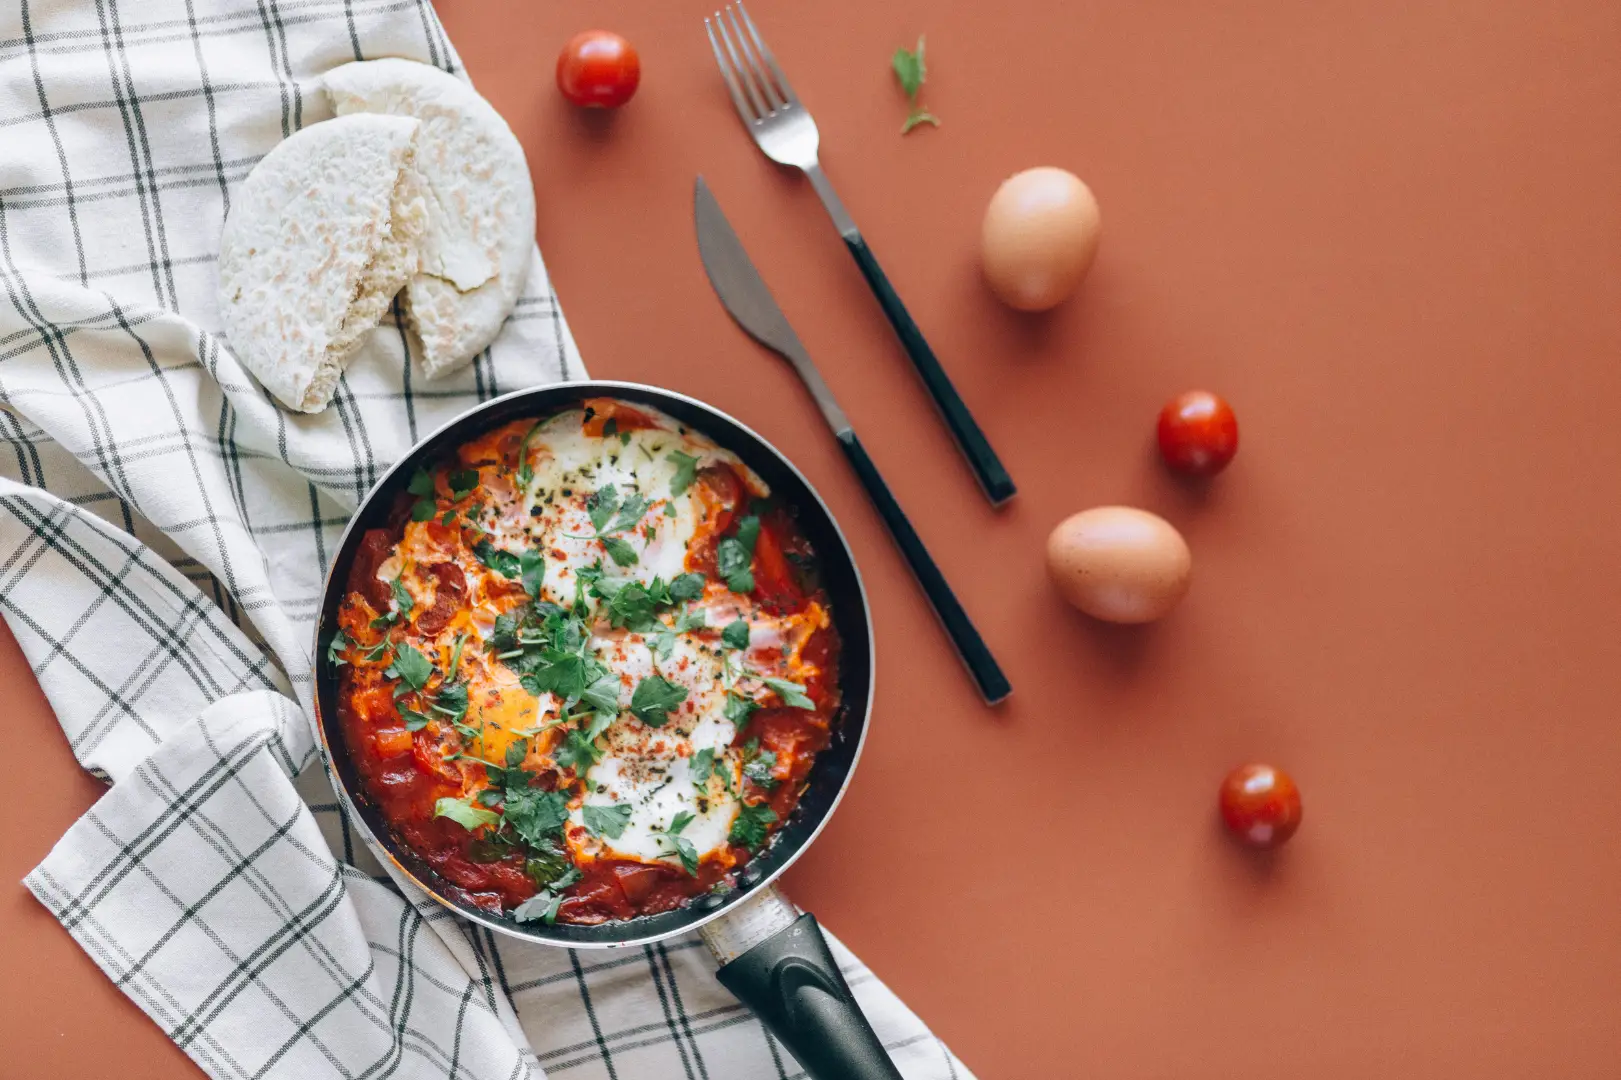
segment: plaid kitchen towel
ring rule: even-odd
[[[354,59],[401,55],[458,73],[457,58],[426,0],[9,0],[0,15],[0,605],[81,761],[112,785],[25,882],[97,962],[209,1075],[219,1077],[708,1078],[799,1076],[796,1065],[715,981],[709,954],[692,936],[649,948],[576,953],[515,942],[471,927],[384,875],[347,826],[315,756],[309,723],[310,635],[325,566],[348,515],[390,462],[423,434],[475,403],[523,386],[584,375],[537,251],[528,287],[498,341],[469,368],[441,382],[416,386],[399,322],[390,318],[349,369],[332,407],[316,417],[284,413],[253,383],[218,333],[214,257],[233,192],[260,157],[289,133],[331,115],[312,83],[322,71]],[[968,1076],[926,1027],[848,953],[834,945],[857,995],[908,1078]]]

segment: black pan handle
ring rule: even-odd
[[[808,913],[717,970],[717,979],[755,1013],[775,1037],[784,1044],[812,1080],[903,1080],[854,998],[813,916]]]
[[[853,231],[845,235],[844,240],[959,447],[991,503],[999,506],[1017,492],[1013,481],[887,277],[861,234]]]
[[[1010,694],[1010,683],[876,467],[853,431],[846,429],[837,435],[850,462],[954,645],[986,702],[994,705]]]

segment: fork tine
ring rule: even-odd
[[[722,51],[720,44],[716,37],[715,28],[709,17],[705,17],[704,22],[717,62],[737,111],[746,124],[751,124],[759,118],[744,96],[736,76]]]
[[[714,21],[719,30],[721,39],[730,58],[735,76],[745,89],[748,97],[754,107],[753,113],[756,119],[762,118],[772,111],[762,98],[750,77],[748,70],[743,65],[734,46],[725,21],[720,12],[716,11]]]
[[[786,76],[771,51],[765,44],[756,26],[740,1],[736,6],[756,45],[759,53],[774,75],[776,83],[789,104],[798,105],[799,100]]]
[[[772,111],[784,107],[786,102],[775,86],[751,47],[738,18],[739,6],[726,9],[738,40],[741,52],[749,66],[750,71],[763,90],[765,96],[769,102]],[[755,32],[754,39],[759,42],[759,35]]]

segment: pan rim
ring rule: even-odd
[[[869,594],[848,538],[822,494],[789,458],[750,425],[704,401],[668,388],[625,380],[581,379],[528,387],[506,393],[470,408],[415,441],[377,480],[355,508],[332,550],[342,553],[377,493],[383,490],[421,448],[461,426],[471,426],[479,415],[522,397],[573,389],[584,394],[627,390],[678,401],[734,427],[791,473],[815,502],[843,550],[860,601],[867,642],[867,693],[861,708],[859,731],[845,774],[829,803],[796,848],[769,872],[731,893],[723,903],[678,927],[603,941],[557,941],[530,934],[506,922],[456,905],[407,867],[374,833],[336,769],[321,704],[320,641],[327,626],[326,613],[339,562],[335,555],[325,573],[321,595],[322,604],[312,632],[312,725],[321,750],[322,765],[349,820],[371,852],[452,915],[514,939],[555,948],[602,950],[642,946],[690,933],[731,913],[780,878],[818,839],[845,796],[861,758],[869,732],[876,689],[876,645]],[[633,926],[637,919],[619,921]]]

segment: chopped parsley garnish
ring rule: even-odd
[[[672,602],[681,603],[700,598],[704,592],[705,578],[701,573],[693,572],[687,572],[676,577],[669,585],[669,594]]]
[[[482,826],[495,825],[500,819],[500,815],[491,810],[475,805],[470,798],[459,798],[441,797],[436,801],[434,816],[448,818],[470,831],[474,830]]]
[[[657,578],[649,588],[637,582],[612,582],[603,578],[592,585],[592,594],[608,599],[607,610],[611,625],[646,634],[658,625],[655,615],[659,600],[650,589],[655,589],[667,596],[668,592]]]
[[[411,689],[421,691],[433,673],[433,665],[426,655],[409,644],[400,644],[394,648],[393,662],[384,673],[386,677],[399,679]]]
[[[582,775],[601,758],[602,754],[595,746],[595,740],[600,737],[613,722],[614,715],[597,714],[584,732],[572,728],[567,734],[565,741],[555,751],[554,758],[559,766],[573,769],[578,775]]]
[[[639,560],[638,554],[630,543],[622,538],[614,537],[604,537],[601,541],[609,555],[618,566],[631,566],[636,564]]]
[[[717,547],[717,570],[733,592],[746,595],[754,590],[755,584],[751,569],[754,551],[760,529],[759,517],[751,515],[742,519],[734,535],[722,538]]]
[[[548,925],[555,922],[563,898],[562,891],[580,880],[582,876],[581,872],[571,864],[568,868],[552,879],[534,896],[520,904],[512,913],[518,922],[545,921]],[[538,860],[530,859],[528,865],[533,865]]]
[[[495,547],[488,539],[477,541],[473,548],[474,554],[481,562],[492,570],[509,579],[517,579],[522,575],[523,569],[520,556]]]
[[[692,842],[679,834],[696,818],[692,812],[684,810],[676,814],[666,831],[665,841],[672,846],[684,870],[691,876],[697,877],[699,863],[699,856]]]
[[[731,649],[742,650],[748,647],[750,636],[749,624],[744,619],[737,619],[724,628],[721,635],[722,642]]]
[[[453,498],[459,500],[470,494],[479,486],[480,476],[476,469],[454,470],[447,477],[448,484]]]
[[[327,654],[328,663],[335,667],[345,665],[347,662],[342,655],[343,652],[355,644],[341,628],[333,636],[329,643]]]
[[[915,51],[901,47],[896,49],[891,61],[891,66],[908,101],[908,115],[900,132],[904,136],[920,124],[927,123],[937,127],[941,121],[919,103],[919,93],[927,75],[924,53],[925,46],[924,37],[920,34]]]
[[[770,790],[776,787],[779,782],[771,775],[776,763],[776,754],[770,750],[763,751],[759,749],[758,739],[751,739],[745,745],[745,758],[743,772],[745,777],[766,790]]]
[[[656,673],[641,680],[633,693],[630,708],[632,713],[645,724],[651,727],[661,727],[668,719],[668,712],[685,701],[688,695],[687,689],[669,681]]]
[[[407,488],[409,493],[418,497],[417,501],[412,505],[411,519],[418,522],[425,521],[432,517],[435,509],[434,497],[436,493],[434,480],[426,470],[418,467],[412,475]]]
[[[533,470],[528,459],[528,450],[530,442],[541,429],[545,421],[538,421],[529,431],[520,445],[518,455],[520,464],[516,474],[520,486],[527,488],[533,479]]]
[[[466,683],[448,683],[441,686],[432,703],[433,709],[449,718],[452,723],[459,723],[465,718],[469,705],[468,688]]]
[[[467,633],[463,632],[457,635],[453,645],[451,657],[445,675],[446,682],[454,680],[458,671],[462,653],[467,637]]]
[[[690,769],[693,783],[700,788],[705,788],[714,772],[715,764],[715,749],[706,747],[693,755],[690,764]]]
[[[675,625],[676,632],[686,632],[691,630],[703,628],[706,624],[706,612],[701,608],[691,608],[683,612],[678,618]]]
[[[632,807],[628,804],[620,803],[606,806],[596,805],[587,805],[582,808],[582,817],[585,827],[594,834],[612,839],[622,836],[632,816]]]
[[[770,688],[776,692],[787,706],[805,709],[815,709],[815,703],[806,695],[806,686],[791,681],[769,677],[762,677],[762,681]]]
[[[405,588],[400,578],[396,577],[391,582],[391,592],[395,607],[400,616],[408,615],[413,609],[414,601],[409,593]]]
[[[676,466],[676,471],[670,482],[671,497],[679,497],[695,482],[699,458],[680,451],[674,451],[665,458]]]
[[[431,718],[427,715],[410,709],[402,708],[400,712],[407,730],[413,732],[421,730],[426,727]]]
[[[769,826],[777,820],[777,815],[767,803],[751,804],[743,803],[739,807],[730,829],[728,839],[730,843],[744,847],[751,851],[756,851],[763,845],[768,836]]]
[[[526,592],[531,596],[538,597],[541,591],[545,569],[544,555],[538,550],[530,549],[522,552],[519,556],[519,567],[522,583]]]
[[[740,728],[747,724],[748,719],[759,707],[752,699],[744,697],[734,692],[728,692],[723,713],[725,719]]]
[[[647,638],[648,645],[654,656],[660,661],[668,660],[672,653],[677,639],[676,632],[666,629],[660,629]]]
[[[597,534],[596,539],[603,544],[609,555],[618,566],[630,566],[638,563],[638,554],[629,542],[611,535],[631,529],[641,520],[649,506],[647,499],[639,493],[633,493],[621,503],[618,488],[610,485],[592,494],[587,500],[588,516]]]
[[[558,792],[529,787],[508,787],[503,800],[503,819],[524,842],[536,847],[543,846],[550,836],[561,831],[568,820],[567,796]]]

